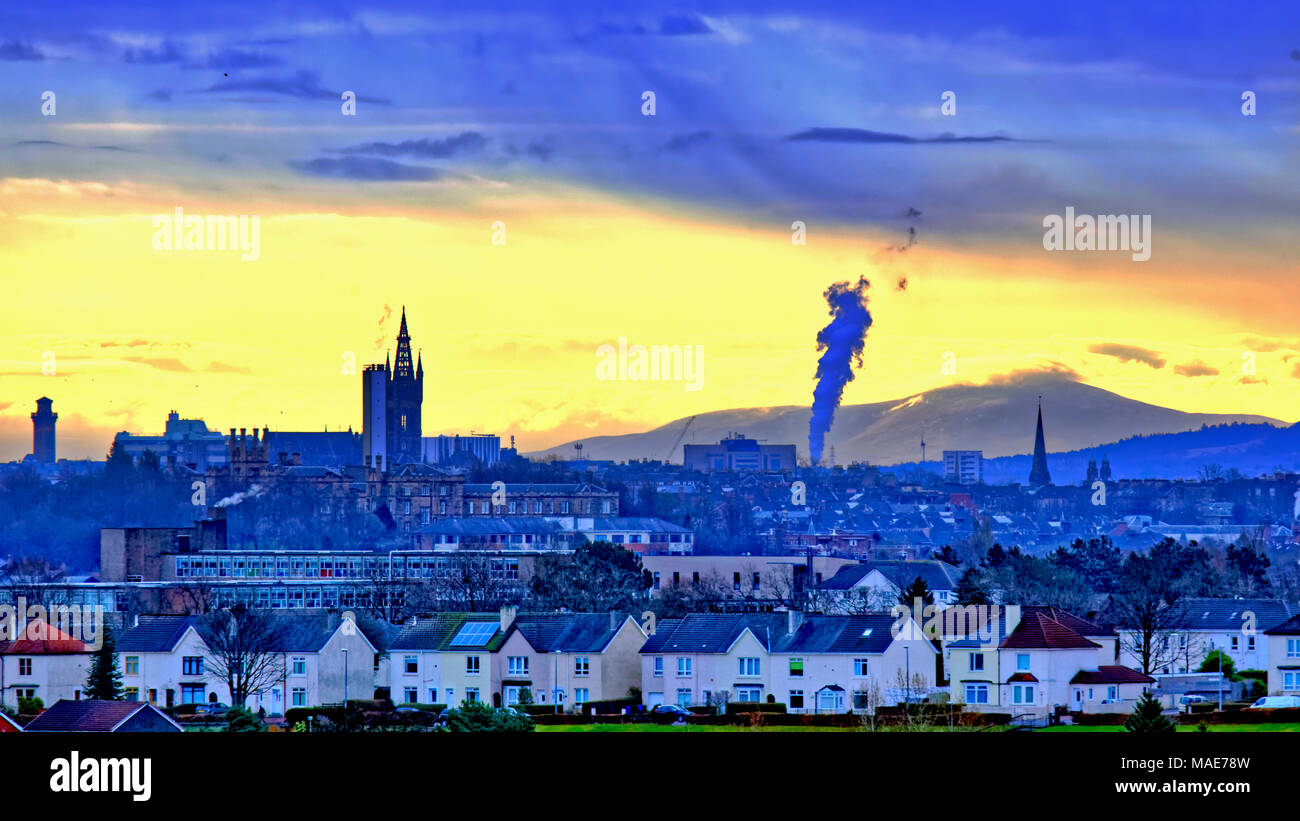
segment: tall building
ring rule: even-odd
[[[715,471],[762,471],[775,472],[795,469],[797,465],[794,444],[761,444],[756,440],[737,434],[731,434],[715,445],[700,445],[688,444],[684,446],[684,465],[686,469],[707,473]]]
[[[397,342],[396,361],[391,366],[387,356],[384,364],[367,366],[363,371],[363,458],[369,466],[386,467],[391,464],[422,462],[423,446],[421,431],[421,413],[423,394],[422,358],[413,359],[404,307]]]
[[[1050,474],[1047,463],[1042,413],[1040,396],[1038,409],[1037,424],[1033,461],[1028,483],[1032,486],[1047,486],[1052,484]]]
[[[117,433],[113,441],[134,460],[138,460],[146,451],[151,451],[159,457],[160,464],[166,467],[188,466],[202,472],[213,466],[226,464],[227,446],[224,436],[218,431],[208,429],[204,421],[199,419],[182,419],[176,411],[171,411],[168,415],[163,435],[135,434],[125,431]]]
[[[36,400],[37,411],[30,415],[33,423],[33,457],[38,463],[53,464],[56,460],[56,422],[58,417],[57,413],[52,412],[52,400],[47,397],[42,397]]]
[[[943,455],[944,477],[945,482],[967,485],[982,484],[982,450],[944,450]]]

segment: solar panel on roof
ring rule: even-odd
[[[497,622],[467,622],[458,632],[451,642],[451,646],[483,646],[492,638],[497,629]]]

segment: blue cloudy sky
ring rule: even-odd
[[[74,363],[56,401],[87,434],[85,452],[98,454],[112,429],[154,430],[174,403],[209,414],[217,427],[270,421],[312,430],[321,422],[357,424],[354,381],[320,382],[307,364],[319,351],[334,371],[340,348],[380,360],[402,303],[435,355],[425,361],[446,389],[436,428],[518,430],[536,447],[588,433],[640,429],[705,409],[807,402],[826,285],[863,274],[910,279],[906,294],[879,293],[866,370],[845,401],[880,401],[927,389],[954,377],[938,363],[955,351],[965,380],[1045,366],[1141,399],[1191,410],[1255,411],[1293,420],[1300,365],[1295,227],[1300,208],[1300,11],[1294,3],[820,3],[500,3],[139,2],[128,4],[51,0],[0,9],[0,278],[13,299],[0,348],[0,457],[26,452],[28,398],[52,392],[38,370],[47,349]],[[588,384],[597,346],[636,335],[708,347],[711,375],[704,391]],[[149,246],[148,216],[178,208],[264,216],[262,260],[252,267],[211,257],[159,257]],[[1156,237],[1151,261],[1044,254],[1042,219],[1071,206],[1085,214],[1152,214]],[[487,225],[511,225],[510,256],[490,250]],[[150,347],[148,357],[106,357],[110,338]],[[790,224],[806,222],[810,243],[792,256]],[[357,94],[357,117],[341,116],[341,91]],[[41,94],[57,93],[57,115],[42,116]],[[656,116],[642,116],[642,92],[655,92]],[[943,92],[956,93],[956,116],[941,113]],[[1243,92],[1255,93],[1256,115],[1242,115]],[[1237,368],[1246,353],[1258,371]]]

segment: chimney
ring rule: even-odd
[[[282,466],[287,464],[288,453],[283,451],[278,452],[278,464],[282,465]]]
[[[613,632],[617,630],[621,621],[620,614],[617,610],[611,610],[609,614],[610,618],[610,628]]]
[[[802,610],[791,609],[787,611],[787,632],[792,635],[797,632],[804,622],[805,616]]]
[[[503,633],[509,628],[514,621],[517,613],[517,607],[507,605],[500,608],[500,628]]]
[[[294,452],[292,455],[292,465],[297,466],[301,464],[301,456],[299,452]]]

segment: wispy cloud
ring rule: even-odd
[[[1218,375],[1221,371],[1200,360],[1193,360],[1193,361],[1176,365],[1174,368],[1174,372],[1179,375],[1189,377],[1194,377]]]
[[[985,143],[1020,142],[1024,140],[1003,136],[966,136],[950,134],[943,134],[932,137],[916,137],[904,134],[882,132],[855,128],[833,127],[815,127],[785,137],[785,141],[808,141],[836,143],[891,144]]]
[[[456,135],[440,139],[427,139],[407,140],[395,143],[391,142],[368,142],[339,149],[337,153],[350,154],[371,154],[388,157],[407,157],[421,159],[445,159],[460,154],[476,152],[482,149],[489,141],[479,132],[467,131]]]
[[[1141,362],[1155,369],[1163,368],[1167,361],[1155,351],[1138,347],[1116,343],[1095,344],[1089,348],[1090,352],[1112,357],[1125,361]]]
[[[322,157],[304,161],[289,162],[290,166],[301,174],[308,176],[365,181],[428,181],[441,179],[445,174],[437,169],[394,162],[390,160],[374,157],[346,156],[337,158]]]

